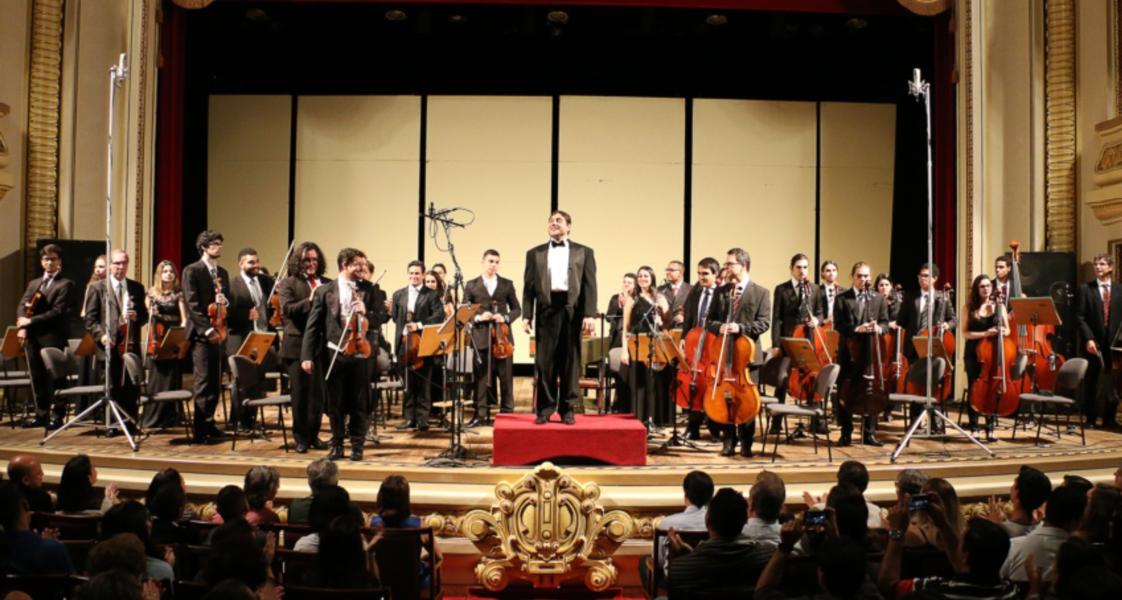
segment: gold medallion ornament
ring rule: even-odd
[[[472,510],[461,521],[461,532],[483,555],[475,570],[477,580],[489,591],[503,590],[514,580],[528,581],[534,588],[558,588],[563,581],[582,579],[585,587],[594,591],[601,591],[613,585],[619,575],[611,557],[632,533],[634,526],[632,517],[620,509],[607,512],[599,505],[600,491],[596,483],[580,484],[551,463],[546,462],[514,484],[502,482],[495,487],[496,503],[488,510]]]

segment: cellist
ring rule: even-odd
[[[826,318],[824,309],[826,297],[819,287],[812,284],[808,279],[809,267],[809,259],[805,254],[799,253],[792,256],[789,264],[791,279],[777,286],[773,294],[773,306],[771,328],[773,345],[769,352],[769,356],[777,356],[783,353],[778,341],[785,337],[791,337],[797,326],[806,325],[810,328],[815,328]],[[784,403],[788,392],[785,386],[774,391],[779,403]],[[781,426],[781,417],[775,417],[771,426],[776,427]],[[816,420],[812,427],[821,428],[820,432],[825,433],[823,424]]]
[[[945,331],[954,331],[958,325],[957,317],[953,306],[943,295],[935,293],[933,305],[929,307],[928,303],[940,273],[937,265],[924,263],[918,270],[917,277],[919,288],[918,292],[905,293],[896,322],[905,332],[903,351],[907,359],[914,364],[917,359],[917,355],[912,339],[928,326],[929,309],[939,336]],[[924,408],[921,404],[911,403],[911,419],[917,418]],[[948,353],[954,349],[948,348]]]
[[[997,336],[999,332],[1007,335],[1007,323],[997,324],[996,308],[993,301],[994,283],[986,274],[980,274],[973,280],[968,301],[964,308],[967,317],[963,324],[963,336],[965,340],[963,356],[968,388],[967,398],[970,397],[969,389],[981,375],[981,364],[977,357],[977,348],[980,341],[984,339]],[[966,402],[969,409],[969,428],[971,435],[977,437],[978,433],[978,413],[970,402]],[[988,442],[996,442],[994,435],[994,427],[996,419],[993,415],[986,415],[986,438]]]
[[[732,248],[727,252],[726,261],[727,277],[725,283],[718,291],[710,308],[706,326],[711,333],[717,335],[732,334],[745,335],[758,343],[759,337],[769,329],[771,320],[771,306],[767,289],[751,280],[749,275],[751,260],[748,252],[739,248]],[[751,457],[755,430],[755,419],[738,426],[724,425],[722,456],[731,456],[735,453],[738,437],[741,445],[740,456]],[[732,303],[733,322],[726,322]],[[716,365],[718,357],[710,356],[711,362]]]
[[[863,365],[855,365],[853,359],[849,354],[850,340],[855,337],[863,339],[881,332],[888,326],[888,308],[882,296],[865,289],[871,278],[869,264],[859,261],[851,268],[852,287],[839,296],[835,308],[835,323],[842,340],[839,346],[839,361],[841,368],[838,389],[842,388],[841,382],[861,380],[864,370]],[[852,407],[844,406],[839,402],[835,408],[841,430],[838,446],[848,446],[852,444],[853,414]],[[863,444],[873,446],[884,446],[875,436],[876,415],[866,414],[863,419]]]
[[[1112,282],[1114,262],[1112,255],[1100,254],[1091,259],[1096,279],[1080,286],[1077,309],[1077,319],[1084,344],[1084,353],[1089,359],[1090,367],[1087,374],[1084,413],[1087,426],[1093,428],[1101,415],[1103,428],[1117,428],[1116,415],[1119,401],[1116,388],[1112,383],[1103,385],[1104,400],[1103,413],[1099,416],[1097,394],[1099,377],[1113,377],[1111,361],[1111,349],[1122,322],[1122,286]]]
[[[465,426],[472,427],[489,422],[490,398],[495,395],[499,403],[501,414],[514,412],[513,393],[513,355],[500,359],[493,357],[491,349],[497,324],[511,324],[521,316],[521,307],[512,280],[503,277],[498,274],[501,258],[498,250],[488,249],[482,254],[482,275],[465,283],[463,303],[468,304],[480,304],[481,308],[474,318],[472,332],[474,347],[480,357],[475,366],[475,409],[473,417]],[[494,393],[497,378],[499,393]]]
[[[697,263],[697,282],[692,286],[684,304],[682,316],[682,330],[687,333],[696,327],[704,326],[717,289],[716,279],[720,266],[716,259],[711,257],[706,257]],[[691,440],[700,440],[700,426],[705,420],[705,410],[691,410],[688,413],[687,437]]]

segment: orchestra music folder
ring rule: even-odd
[[[1049,325],[1058,326],[1063,324],[1051,297],[1025,297],[1011,299],[1009,303],[1013,319],[1020,325]]]
[[[447,328],[446,332],[442,333],[445,329],[443,324],[424,325],[421,331],[421,338],[418,348],[418,355],[424,357],[450,354],[452,345],[451,341],[454,335],[454,328]]]
[[[89,332],[86,332],[82,338],[74,353],[75,356],[80,357],[96,356],[100,350]]]
[[[14,326],[9,326],[6,330],[0,350],[0,354],[7,359],[13,359],[21,355],[23,350],[22,345],[18,337],[18,328]]]
[[[942,358],[946,361],[948,368],[954,368],[948,356],[946,349],[943,344],[941,336],[933,336],[931,339],[931,355]],[[927,357],[927,350],[928,336],[917,336],[913,338],[913,345],[917,353],[918,357],[922,359]]]
[[[262,364],[270,348],[277,338],[277,334],[273,332],[255,332],[249,332],[236,354],[248,358],[258,365]]]
[[[158,347],[155,355],[152,359],[159,360],[166,360],[183,358],[188,347],[185,328],[180,326],[173,326],[166,329],[165,334]]]
[[[472,320],[481,307],[481,304],[463,304],[457,308],[451,317],[447,319],[439,326],[441,335],[444,335],[452,331],[457,322],[463,327]]]
[[[792,366],[809,371],[816,371],[821,369],[822,365],[819,361],[813,345],[810,340],[803,338],[787,337],[785,338],[780,338],[780,344],[783,350],[784,354],[790,358]]]

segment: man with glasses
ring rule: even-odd
[[[67,318],[73,282],[59,276],[62,267],[61,248],[54,244],[47,244],[40,250],[40,261],[44,275],[29,282],[17,310],[18,337],[24,345],[25,354],[32,381],[33,391],[36,402],[36,416],[24,425],[31,427],[47,427],[56,429],[61,426],[61,413],[52,419],[47,418],[52,395],[50,377],[42,360],[40,352],[42,348],[50,347],[63,349],[67,346],[68,332]]]
[[[684,281],[684,263],[678,260],[672,260],[666,266],[664,283],[658,287],[658,291],[665,297],[669,305],[673,328],[682,328],[685,319],[684,308],[693,286],[689,283]]]
[[[211,323],[207,310],[211,304],[228,305],[229,279],[227,271],[217,264],[223,249],[223,235],[216,231],[206,230],[197,235],[196,246],[201,256],[199,260],[185,267],[182,276],[182,285],[188,313],[186,333],[192,343],[194,409],[194,434],[196,443],[205,443],[208,439],[220,437],[221,433],[214,424],[214,414],[218,401],[220,386],[223,338]]]
[[[683,319],[681,324],[684,335],[696,327],[704,327],[708,317],[709,309],[715,299],[717,288],[717,275],[721,267],[717,260],[711,257],[706,257],[697,263],[697,284],[692,287],[684,305],[682,313]],[[688,416],[687,437],[691,440],[700,440],[700,424],[707,419],[704,410],[695,411],[691,410]],[[720,433],[712,422],[709,429],[716,438]],[[693,361],[694,356],[687,356],[687,360]]]

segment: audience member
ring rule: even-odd
[[[339,517],[351,517],[349,492],[336,485],[323,488],[317,493],[313,499],[309,517],[312,532],[299,538],[293,547],[294,551],[307,552],[318,552],[320,541],[323,533],[334,520]],[[361,519],[357,522],[361,527]]]
[[[145,574],[147,578],[159,581],[171,581],[175,578],[171,563],[175,560],[171,546],[156,546],[150,543],[149,532],[148,511],[137,501],[125,501],[109,509],[104,516],[101,525],[101,539],[106,540],[123,533],[131,533],[141,542],[146,558]]]
[[[921,493],[922,488],[929,478],[927,474],[920,470],[911,468],[905,468],[898,473],[895,483],[897,497],[897,501],[906,495],[916,495]]]
[[[87,455],[79,454],[66,462],[60,478],[57,507],[59,512],[70,513],[103,513],[111,506],[119,501],[117,487],[114,483],[106,487],[103,493],[94,488],[97,478],[97,471]]]
[[[143,543],[138,537],[131,533],[123,532],[106,538],[94,545],[89,554],[87,562],[87,571],[90,576],[113,570],[121,570],[127,572],[138,581],[145,577],[147,572],[147,559]]]
[[[319,458],[309,463],[306,469],[308,485],[311,493],[308,497],[294,500],[289,506],[288,515],[288,522],[296,524],[307,523],[309,519],[309,512],[312,500],[318,491],[326,487],[338,485],[338,468],[335,462],[325,458]]]
[[[87,582],[77,589],[77,600],[157,600],[161,597],[160,590],[156,582],[147,582],[143,584],[135,575],[122,569],[113,569],[96,574]]]
[[[780,527],[779,518],[786,500],[786,488],[784,482],[777,474],[765,470],[760,472],[749,491],[748,503],[749,507],[748,520],[742,532],[744,536],[753,541],[774,546],[780,542]]]
[[[205,566],[197,578],[206,584],[214,584],[230,578],[238,579],[257,593],[259,597],[277,598],[283,595],[283,590],[272,585],[273,576],[271,566],[276,551],[276,535],[271,532],[264,536],[264,546],[259,545],[255,539],[255,530],[243,519],[235,519],[222,525],[212,532],[211,541],[211,551]]]
[[[246,473],[244,484],[244,489],[249,508],[245,519],[252,525],[257,526],[278,523],[280,519],[273,510],[273,503],[280,487],[280,477],[279,472],[276,468],[269,466],[255,466]]]
[[[239,579],[226,579],[213,586],[201,600],[258,600],[257,594]]]
[[[239,519],[245,520],[249,507],[245,492],[240,487],[231,484],[223,487],[219,492],[216,498],[216,512],[211,518],[211,522],[221,525],[226,522]]]
[[[0,565],[0,572],[27,575],[60,574],[72,574],[76,571],[64,546],[47,531],[41,535],[30,528],[31,518],[30,507],[22,495],[17,484],[5,481],[0,483],[0,524],[3,528],[3,540],[5,564]]]
[[[377,512],[370,520],[370,528],[384,527],[391,528],[416,528],[421,526],[421,520],[411,513],[409,484],[405,477],[398,475],[391,475],[386,477],[380,486],[376,498]]]
[[[710,476],[703,471],[695,470],[688,473],[682,480],[685,510],[667,516],[658,523],[658,529],[665,532],[672,528],[678,531],[695,532],[706,531],[705,516],[708,504],[714,493],[714,484]],[[668,544],[666,537],[661,537],[657,550],[657,561],[664,573],[667,566]],[[641,580],[646,581],[650,578],[645,560],[641,561],[639,566]]]
[[[177,522],[197,518],[195,514],[187,509],[186,501],[187,489],[185,481],[180,473],[175,468],[166,468],[156,473],[151,481],[145,495],[145,505],[154,516],[157,512],[153,505],[158,502],[157,498],[161,493],[165,494],[165,500],[177,499],[178,514],[163,514],[164,518]],[[171,509],[169,504],[164,510]]]
[[[671,599],[686,591],[711,590],[727,590],[731,595],[737,590],[750,590],[773,550],[773,546],[754,542],[740,535],[748,519],[748,502],[740,493],[730,488],[722,488],[715,493],[706,512],[706,524],[709,537],[694,549],[685,544],[674,529],[669,530],[668,535],[672,548],[667,577],[667,584]],[[685,550],[688,554],[676,555]]]
[[[921,493],[937,496],[944,515],[949,525],[956,534],[955,541],[961,537],[963,526],[961,511],[956,491],[952,485],[946,480],[941,478],[931,478],[923,485]],[[946,551],[945,541],[941,535],[941,530],[933,524],[930,509],[913,513],[911,523],[906,532],[904,542],[905,547],[925,547],[934,548]]]
[[[33,512],[54,512],[54,503],[51,496],[42,486],[44,474],[41,464],[35,457],[29,454],[18,454],[10,460],[7,467],[7,472],[9,480],[18,485],[20,490]]]
[[[1050,579],[1054,559],[1059,548],[1077,527],[1082,517],[1087,498],[1085,489],[1078,485],[1069,485],[1065,483],[1052,491],[1046,504],[1043,524],[1026,535],[1013,539],[1007,556],[1001,569],[1001,576],[1017,582],[1028,582],[1024,562],[1029,556],[1033,557],[1035,568],[1042,571],[1042,578]]]
[[[866,561],[864,549],[860,543],[846,537],[837,537],[835,532],[829,532],[819,545],[816,555],[818,584],[825,594],[815,595],[815,600],[880,600],[881,596],[866,574]],[[753,598],[757,600],[782,600],[787,597],[783,588],[783,577],[786,564],[797,542],[804,535],[802,516],[786,523],[781,530],[781,542],[774,552],[758,580]],[[845,488],[856,490],[849,484],[844,484]]]
[[[378,587],[377,568],[369,551],[372,544],[367,544],[362,537],[360,526],[349,514],[333,517],[328,525],[319,531],[318,554],[313,568],[307,575],[305,584],[320,587],[342,589]]]
[[[1044,473],[1030,466],[1022,465],[1019,472],[1010,489],[1010,500],[1013,506],[1012,513],[1007,516],[995,497],[990,497],[987,518],[1001,526],[1011,538],[1025,535],[1035,523],[1034,512],[1044,504],[1052,490],[1051,481]]]
[[[864,495],[867,490],[870,479],[868,471],[865,465],[859,461],[853,460],[847,460],[841,464],[836,474],[837,484],[848,483],[855,487]],[[869,529],[884,528],[880,508],[866,499],[868,514],[867,523]]]
[[[1109,540],[1112,520],[1117,510],[1122,504],[1122,493],[1112,485],[1106,484],[1098,484],[1088,492],[1087,500],[1081,523],[1073,534],[1095,544],[1106,544]]]

